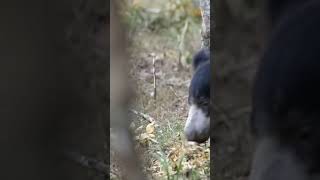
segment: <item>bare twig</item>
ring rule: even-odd
[[[153,83],[154,81],[153,87],[154,89],[153,94],[154,100],[156,100],[157,94],[157,89],[156,74],[156,65],[155,67],[156,58],[154,54],[153,53],[152,59],[153,57]]]
[[[148,115],[144,113],[142,113],[132,109],[130,109],[131,112],[147,120],[151,123],[155,122],[155,119]]]

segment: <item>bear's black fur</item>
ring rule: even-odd
[[[267,15],[269,20],[273,25],[282,20],[280,19],[284,17],[287,16],[291,16],[294,12],[295,11],[301,9],[300,5],[304,5],[307,0],[266,0],[266,7]]]
[[[283,179],[306,180],[320,177],[320,107],[320,1],[314,0],[312,1],[304,0],[283,1],[269,0],[269,9],[274,28],[269,41],[262,57],[255,81],[253,93],[253,108],[251,124],[255,136],[257,141],[256,150],[251,175],[251,180]]]
[[[189,88],[189,94],[188,101],[190,106],[189,115],[186,125],[185,132],[188,141],[205,142],[209,138],[210,124],[209,106],[210,96],[210,53],[208,49],[205,48],[196,53],[193,59],[193,66],[194,72]]]
[[[193,67],[195,71],[195,72],[192,78],[189,89],[189,104],[194,103],[199,105],[205,101],[205,103],[208,103],[210,99],[210,53],[208,49],[202,49],[194,56],[193,63]]]

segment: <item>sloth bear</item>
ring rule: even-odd
[[[209,138],[210,134],[210,110],[209,112],[210,104],[210,52],[207,48],[203,48],[197,53],[195,55],[193,59],[193,66],[194,72],[189,88],[189,93],[188,102],[190,106],[187,120],[184,129],[187,140],[196,142],[201,143],[205,142]]]
[[[313,180],[320,179],[320,1],[314,0],[268,0],[268,7],[272,28],[269,41],[263,54],[255,79],[253,94],[251,125],[254,137],[256,141],[252,167],[250,174],[250,180]]]

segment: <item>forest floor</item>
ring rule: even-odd
[[[129,50],[131,57],[129,61],[130,71],[129,76],[135,95],[133,102],[130,109],[130,115],[132,122],[130,126],[134,133],[136,142],[136,149],[142,161],[144,171],[149,175],[149,179],[210,179],[210,142],[200,145],[187,143],[184,136],[183,129],[188,113],[188,88],[192,75],[191,59],[194,53],[199,50],[201,42],[200,37],[201,21],[189,26],[184,38],[184,48],[179,50],[179,31],[171,31],[167,29],[160,31],[154,31],[147,28],[138,28],[130,34],[130,46]],[[117,169],[117,165],[112,162],[112,179],[121,179],[121,172]],[[181,52],[181,63],[179,63],[179,52]],[[156,78],[156,86],[154,84],[154,75]],[[155,67],[156,73],[152,72]],[[156,95],[154,92],[155,86],[156,88]],[[152,62],[155,57],[155,63]]]

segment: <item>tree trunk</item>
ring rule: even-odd
[[[205,47],[210,48],[210,0],[200,0],[200,6],[202,14],[202,47]]]

